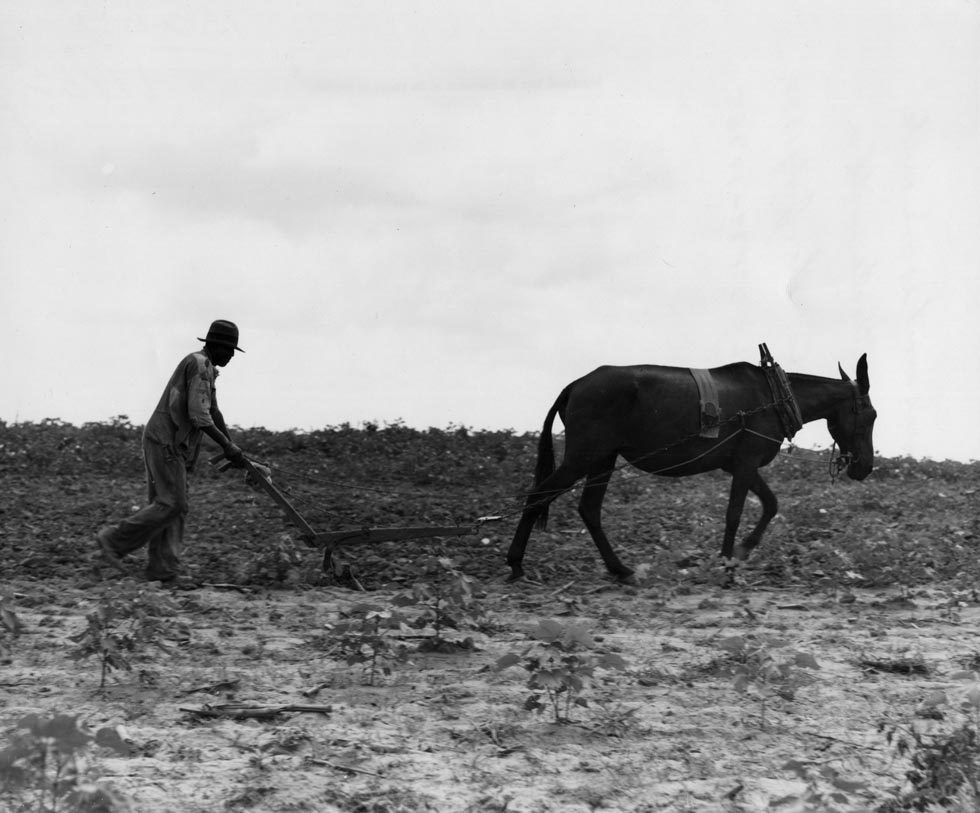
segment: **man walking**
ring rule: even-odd
[[[98,532],[97,539],[103,558],[117,570],[124,571],[120,558],[148,544],[147,580],[173,585],[177,584],[183,541],[184,520],[188,512],[187,474],[192,470],[199,452],[202,435],[207,435],[218,444],[234,467],[243,468],[245,458],[240,448],[232,442],[216,400],[215,380],[218,374],[216,367],[225,367],[238,350],[239,331],[235,323],[218,319],[211,324],[202,350],[189,354],[178,364],[145,428],[142,441],[148,488],[148,504],[116,526],[107,526]]]

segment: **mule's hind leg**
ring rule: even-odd
[[[598,473],[590,473],[587,477],[579,503],[579,514],[588,529],[608,571],[621,582],[631,582],[633,575],[633,570],[623,565],[612,548],[601,526],[601,512],[605,494],[614,469],[616,457],[614,456],[600,466],[594,467],[593,472],[598,468]]]
[[[531,531],[535,523],[544,513],[548,505],[557,497],[568,490],[581,478],[582,474],[572,470],[563,463],[556,471],[534,487],[527,497],[526,503],[507,554],[506,560],[511,569],[511,574],[506,581],[515,581],[524,575],[522,564]]]

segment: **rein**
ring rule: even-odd
[[[832,482],[836,482],[842,471],[855,461],[853,452],[842,452],[834,456],[838,443],[834,441],[831,448],[831,457],[828,468],[829,474]],[[871,406],[870,397],[866,394],[862,394],[856,381],[848,379],[853,391],[852,412],[856,415]]]
[[[853,460],[853,456],[851,452],[845,453],[842,452],[834,456],[837,449],[837,443],[834,441],[831,448],[831,456],[828,465],[828,471],[831,481],[835,483],[841,474]]]
[[[831,482],[836,482],[840,474],[852,461],[853,457],[852,453],[837,453],[837,445],[835,440],[830,449],[830,456],[826,463]],[[819,455],[822,459],[823,452],[795,447],[791,445],[789,449],[779,449],[784,454],[795,454],[799,453]],[[769,441],[782,444],[783,439],[773,437],[742,426],[740,432],[748,433]],[[822,462],[816,460],[812,462]]]

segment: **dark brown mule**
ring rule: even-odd
[[[628,582],[634,572],[620,562],[601,527],[601,510],[605,492],[619,456],[643,471],[675,478],[720,469],[732,475],[721,556],[743,560],[757,544],[777,510],[777,500],[758,470],[776,457],[785,434],[764,369],[744,362],[711,369],[723,415],[717,438],[700,437],[700,394],[689,369],[649,365],[619,367],[603,366],[566,386],[548,412],[539,441],[535,485],[529,494],[507,556],[512,581],[523,576],[522,562],[533,525],[545,526],[550,502],[586,477],[578,510],[610,574]],[[824,419],[847,464],[848,477],[862,481],[873,469],[872,431],[876,413],[868,396],[869,382],[866,354],[857,363],[857,381],[852,381],[839,366],[841,379],[790,373],[786,376],[804,423]],[[756,526],[738,547],[733,544],[749,490],[761,500],[762,514]],[[561,465],[555,470],[551,427],[557,413],[565,427],[565,451]]]

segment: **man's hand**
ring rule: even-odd
[[[230,441],[224,449],[224,455],[234,468],[245,468],[245,457],[242,451],[237,445]]]

